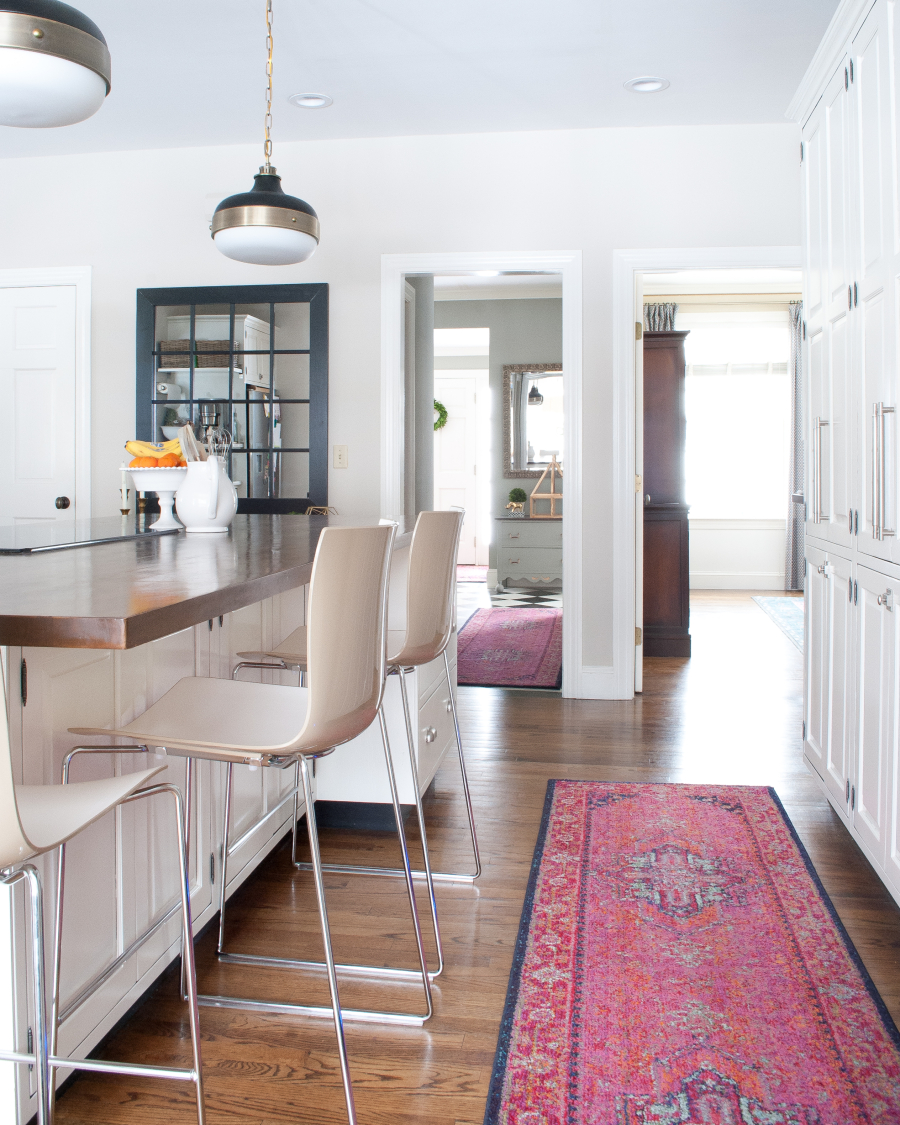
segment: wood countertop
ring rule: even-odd
[[[320,531],[327,526],[359,527],[376,525],[379,520],[329,516],[273,515],[237,515],[227,535],[189,535],[185,533],[83,547],[44,554],[0,557],[0,645],[100,649],[130,649],[308,583]],[[394,549],[408,545],[412,534],[400,523]]]

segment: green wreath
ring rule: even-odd
[[[447,408],[435,398],[434,403],[434,410],[438,416],[434,423],[434,430],[437,431],[441,429],[447,424],[448,416]]]

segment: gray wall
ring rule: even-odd
[[[434,395],[434,325],[433,276],[407,276],[408,283],[415,289],[415,425],[416,465],[415,506],[416,512],[433,510],[434,476],[434,411],[433,407]]]
[[[522,299],[438,301],[434,304],[434,328],[488,327],[490,331],[489,376],[492,399],[492,517],[504,513],[510,489],[521,484],[529,493],[535,482],[530,479],[512,479],[503,477],[502,374],[504,364],[531,363],[560,363],[562,356],[562,298],[540,299]],[[434,364],[439,369],[471,367],[474,363],[483,368],[481,360],[437,357]],[[496,567],[496,547],[492,541],[489,566]]]

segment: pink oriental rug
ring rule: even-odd
[[[900,1120],[900,1036],[860,962],[773,790],[759,787],[600,783],[550,780],[518,938],[485,1119],[487,1125],[896,1125]]]
[[[463,685],[555,688],[559,686],[561,677],[562,635],[562,611],[554,608],[494,608],[477,610],[466,623],[458,637],[458,660],[457,681]]]

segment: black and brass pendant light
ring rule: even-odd
[[[74,8],[57,0],[0,0],[0,125],[25,128],[46,128],[70,125],[89,118],[100,108],[111,87],[110,55],[104,36],[94,22]]]
[[[319,241],[319,223],[315,210],[303,200],[286,194],[281,187],[281,180],[271,162],[273,19],[272,0],[266,0],[267,38],[267,84],[264,155],[264,164],[254,179],[254,187],[249,191],[226,198],[215,209],[210,231],[217,247],[228,258],[247,263],[269,265],[295,264],[306,260],[315,252]]]
[[[536,382],[535,381],[532,385],[527,398],[528,405],[542,405],[544,398],[540,391]]]

